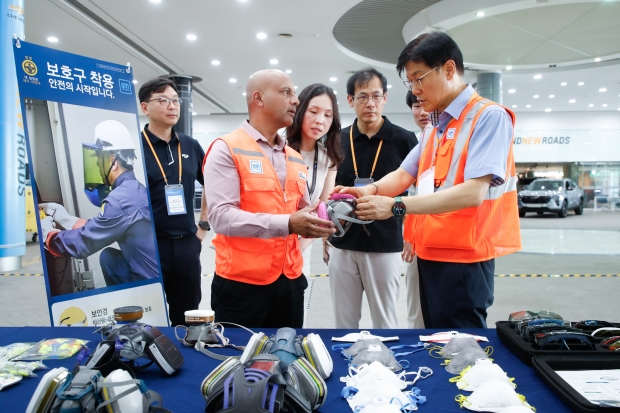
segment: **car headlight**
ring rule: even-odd
[[[552,199],[555,203],[556,205],[560,205],[561,197],[558,195],[554,195],[552,198]]]

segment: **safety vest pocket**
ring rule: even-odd
[[[250,191],[254,192],[258,191],[263,192],[276,192],[276,181],[273,179],[265,177],[251,177],[243,179],[243,189],[246,191]]]
[[[424,218],[422,242],[424,247],[435,248],[471,250],[475,249],[477,237],[476,230],[477,221],[476,216],[476,208],[467,208],[462,210],[456,211],[450,213],[426,215]]]

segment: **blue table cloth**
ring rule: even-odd
[[[176,413],[204,412],[205,401],[200,391],[201,381],[221,362],[201,354],[177,342],[172,328],[161,328],[162,332],[175,342],[183,355],[185,362],[181,369],[172,376],[168,376],[153,365],[143,371],[137,373],[137,377],[144,380],[148,388],[162,395],[165,407]],[[537,413],[554,413],[571,412],[570,408],[535,374],[534,370],[517,359],[498,339],[494,329],[474,329],[461,332],[486,336],[494,350],[492,357],[515,381],[518,393],[523,394],[531,405],[537,408]],[[452,377],[440,364],[441,360],[430,357],[426,350],[403,357],[411,363],[408,371],[416,371],[421,366],[428,366],[434,371],[433,375],[425,380],[419,380],[416,384],[428,401],[419,407],[419,412],[464,412],[454,400],[456,395],[470,393],[460,391],[448,379]],[[101,339],[100,334],[93,334],[93,327],[0,327],[0,346],[18,342],[36,342],[43,339],[62,338],[77,338],[90,340],[89,347],[93,350]],[[338,379],[347,374],[347,364],[341,355],[331,350],[332,337],[339,337],[358,330],[339,330],[325,329],[301,330],[297,334],[317,333],[321,336],[332,356],[335,370],[326,382],[328,386],[328,396],[320,412],[351,412],[348,403],[339,396],[344,385]],[[29,401],[45,371],[38,371],[39,378],[25,378],[19,383],[0,391],[0,412],[24,412]],[[418,343],[420,334],[431,334],[440,330],[370,330],[373,334],[384,336],[399,335],[400,341],[385,343],[389,346]],[[251,335],[243,329],[226,328],[225,335],[235,344],[245,346]],[[76,356],[63,360],[48,360],[43,362],[51,368],[63,366],[71,371],[76,364]],[[239,351],[232,349],[215,349],[219,354],[240,355]],[[264,328],[263,333],[273,334],[276,330]]]

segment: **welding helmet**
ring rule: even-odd
[[[121,122],[114,120],[107,120],[98,124],[95,128],[95,134],[94,143],[82,143],[84,174],[84,191],[88,200],[95,206],[100,207],[111,190],[111,186],[108,179],[111,169],[115,162],[121,161],[124,166],[130,165],[135,157],[135,147],[134,140],[129,131]],[[111,156],[115,158],[108,167],[104,166],[105,159]]]

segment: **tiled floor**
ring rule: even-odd
[[[620,213],[594,213],[587,211],[582,217],[571,216],[561,219],[550,216],[535,216],[522,218],[524,252],[496,259],[496,274],[620,274]],[[618,316],[612,303],[617,302],[617,295],[620,290],[620,277],[558,278],[551,277],[505,278],[495,277],[495,303],[489,310],[489,327],[496,321],[506,319],[509,312],[525,309],[547,309],[559,312],[568,319],[603,319],[618,321]],[[49,325],[44,276],[0,276],[0,325]],[[313,291],[306,326],[316,328],[333,328],[333,318],[328,277],[312,277]],[[42,274],[39,244],[29,243],[20,274]],[[205,240],[201,259],[204,274],[213,274],[214,251],[208,247],[210,240]],[[313,274],[324,274],[328,271],[321,258],[319,242],[314,242],[311,269]],[[406,327],[405,287],[403,278],[398,305],[400,327]],[[203,297],[201,308],[209,308],[210,286],[213,277],[205,276],[202,283]],[[368,328],[372,326],[367,305],[364,301],[360,327]]]

